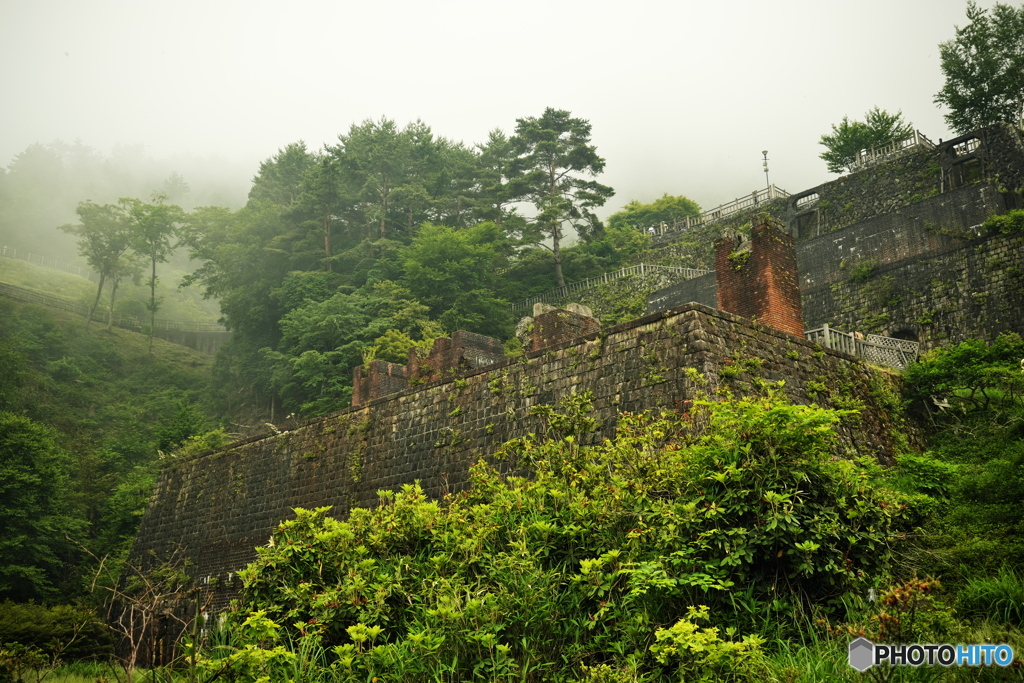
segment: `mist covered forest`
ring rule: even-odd
[[[512,357],[522,351],[509,304],[650,256],[647,227],[699,214],[700,206],[681,195],[609,206],[615,190],[599,182],[604,163],[586,120],[551,108],[473,146],[438,136],[424,122],[364,121],[319,151],[294,142],[266,156],[246,189],[124,148],[105,158],[81,144],[32,145],[0,172],[0,244],[90,267],[92,280],[0,257],[0,281],[96,306],[96,320],[0,296],[0,630],[0,671],[42,671],[62,658],[110,658],[116,633],[101,624],[161,463],[272,429],[272,423],[321,415],[350,405],[353,369],[374,358],[403,364],[411,351],[459,329],[497,337]],[[900,453],[896,468],[839,455],[831,428],[850,413],[787,404],[771,392],[756,400],[721,398],[684,414],[628,418],[618,440],[587,451],[562,434],[504,445],[531,454],[532,480],[505,481],[481,466],[468,504],[440,507],[411,488],[343,523],[308,512],[278,529],[278,544],[246,571],[242,613],[228,627],[236,643],[191,659],[188,679],[289,680],[297,667],[321,680],[368,680],[406,667],[403,680],[633,680],[841,680],[852,674],[843,660],[847,640],[856,634],[923,642],[1022,642],[1020,510],[1021,338],[1008,335],[940,350],[907,372],[907,395],[886,398],[894,414],[941,392],[957,410],[932,416],[930,451]],[[221,321],[233,335],[215,357],[103,323],[104,308],[150,320]],[[349,567],[310,599],[306,550],[339,539],[338,565]],[[352,575],[402,599],[369,604],[337,596]],[[611,296],[600,316],[606,326],[641,314],[645,299]],[[706,268],[706,241],[680,246],[681,265]],[[579,535],[581,556],[561,555],[551,538]],[[787,573],[768,573],[757,558],[770,551]],[[430,578],[430,591],[409,583],[409,565]],[[522,553],[492,531],[500,527],[531,549]],[[720,482],[722,508],[701,501]],[[484,586],[492,597],[468,600],[469,585]],[[645,459],[657,451],[671,460],[660,470]],[[947,598],[933,572],[958,590]],[[544,669],[537,652],[565,667]],[[402,534],[425,540],[410,552]],[[588,420],[583,409],[571,419],[583,430]],[[580,527],[559,516],[579,513]],[[744,552],[718,551],[735,541]],[[364,556],[381,551],[379,566]]]
[[[700,207],[684,197],[665,197],[652,204],[631,203],[605,224],[595,215],[614,191],[596,180],[604,166],[586,121],[550,108],[540,117],[523,118],[511,136],[495,129],[486,142],[472,146],[435,136],[422,121],[402,126],[386,119],[355,124],[332,145],[312,151],[299,141],[278,150],[261,163],[244,197],[229,180],[187,176],[170,163],[147,160],[138,148],[121,148],[106,158],[80,143],[32,145],[0,172],[0,245],[89,267],[93,280],[8,258],[0,259],[0,281],[95,306],[100,322],[6,299],[0,332],[3,393],[0,402],[10,433],[26,450],[24,468],[10,482],[33,477],[32,453],[47,453],[47,494],[9,503],[9,511],[24,523],[22,540],[0,544],[0,597],[23,601],[85,596],[92,556],[125,556],[161,454],[183,449],[193,451],[265,429],[269,422],[320,415],[349,405],[353,369],[369,358],[405,363],[410,347],[428,348],[435,338],[462,329],[496,337],[518,352],[509,303],[622,265],[646,248],[648,237],[640,227],[696,214]],[[102,324],[107,309],[143,320],[220,321],[233,333],[214,359],[165,343],[136,343],[139,335]],[[640,312],[638,300],[613,315],[624,320]],[[26,553],[21,541],[32,536],[34,552]]]

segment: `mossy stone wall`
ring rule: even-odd
[[[334,514],[342,515],[352,506],[374,506],[379,489],[393,489],[418,481],[432,497],[456,495],[467,486],[469,466],[507,440],[542,428],[530,409],[585,391],[593,392],[594,416],[601,421],[604,435],[610,435],[621,411],[683,409],[683,402],[726,389],[738,394],[757,393],[764,382],[785,381],[784,392],[797,402],[861,409],[859,415],[842,423],[841,435],[847,451],[887,460],[908,434],[898,421],[898,378],[837,352],[822,350],[804,340],[704,306],[692,305],[649,316],[523,356],[368,402],[306,423],[284,433],[239,442],[224,449],[165,463],[132,551],[138,559],[166,557],[179,546],[189,561],[187,571],[210,591],[217,609],[238,591],[237,572],[255,557],[255,547],[266,543],[277,523],[292,516],[294,507],[334,506]]]

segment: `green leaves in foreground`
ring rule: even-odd
[[[484,461],[473,467],[471,489],[442,503],[427,499],[417,485],[398,492],[382,492],[378,509],[354,509],[346,522],[326,517],[327,509],[296,510],[297,519],[280,524],[272,543],[244,573],[242,612],[261,611],[287,635],[321,647],[339,680],[574,680],[608,674],[608,667],[657,680],[714,674],[724,681],[758,677],[759,640],[740,640],[731,626],[747,631],[766,620],[783,621],[812,605],[828,607],[881,571],[902,512],[895,494],[875,487],[856,464],[834,458],[836,412],[764,398],[694,404],[686,414],[621,415],[615,438],[594,446],[581,445],[590,424],[579,396],[569,417],[546,410],[551,428],[546,438],[532,436],[505,444],[496,456],[532,473],[529,479],[505,477]]]

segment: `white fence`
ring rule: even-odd
[[[562,301],[572,293],[592,288],[600,284],[611,282],[625,277],[638,275],[642,277],[659,272],[665,272],[677,275],[681,279],[692,279],[713,272],[709,270],[642,264],[623,268],[618,271],[609,272],[597,277],[569,284],[556,288],[537,296],[512,304],[510,309],[514,312],[530,309],[536,303],[553,303]]]
[[[790,197],[790,193],[772,184],[761,190],[755,190],[749,195],[737,198],[732,201],[704,211],[696,217],[688,216],[670,225],[666,223],[654,227],[655,234],[660,235],[678,232],[686,232],[711,223],[740,212],[756,208],[771,200]]]
[[[873,334],[861,335],[839,331],[827,325],[805,332],[807,339],[824,347],[844,352],[875,364],[898,368],[903,368],[916,360],[919,354],[919,342],[891,338]]]
[[[864,168],[893,159],[918,149],[935,149],[936,145],[921,132],[915,130],[911,136],[907,138],[864,150],[858,152],[852,166],[852,171],[858,171]]]
[[[0,249],[0,256],[25,261],[35,265],[76,275],[92,280],[97,281],[95,274],[88,268],[72,264],[25,250],[3,245]]]

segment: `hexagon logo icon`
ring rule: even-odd
[[[848,650],[848,659],[849,665],[857,671],[862,672],[874,665],[874,644],[870,641],[863,637],[860,637],[850,643]]]

